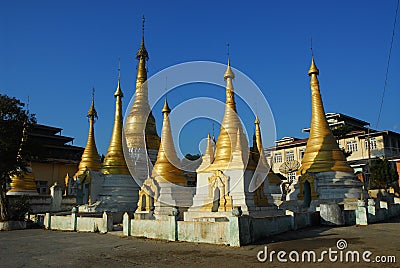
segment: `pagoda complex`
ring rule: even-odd
[[[102,164],[96,147],[94,135],[94,119],[98,117],[94,105],[94,100],[92,100],[92,104],[88,114],[90,124],[88,140],[78,171],[75,175],[81,185],[81,191],[78,195],[78,203],[83,204],[80,209],[82,211],[112,211],[116,212],[125,211],[132,211],[136,209],[137,192],[139,188],[130,173],[124,157],[123,148],[123,127],[122,104],[123,93],[121,88],[120,77],[120,69],[118,69],[118,76],[117,87],[114,96],[116,101],[115,108],[114,125],[112,131],[109,148]]]

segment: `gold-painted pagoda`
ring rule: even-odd
[[[145,148],[149,151],[150,150],[157,151],[160,145],[160,138],[157,133],[156,128],[156,122],[149,105],[148,98],[147,69],[146,61],[150,58],[145,47],[144,34],[144,18],[143,20],[143,31],[141,44],[139,49],[136,54],[136,57],[139,61],[137,70],[136,83],[135,99],[128,116],[126,120],[125,133],[126,140],[128,149]],[[156,154],[153,154],[154,158],[150,160],[154,163]]]
[[[301,162],[301,166],[297,173],[301,175],[310,172],[314,173],[317,172],[336,171],[349,172],[353,173],[353,169],[348,164],[345,157],[329,127],[328,123],[326,119],[317,75],[319,75],[319,71],[315,64],[314,57],[312,57],[311,66],[307,74],[312,78],[310,82],[312,97],[312,115],[310,135],[307,143],[305,152]]]
[[[168,105],[167,99],[166,98],[162,112],[164,117],[163,119],[163,123],[161,141],[156,162],[153,169],[152,176],[158,180],[166,181],[177,184],[182,185],[186,185],[186,180],[180,167],[180,161],[176,153],[174,145],[170,123],[169,114],[171,111]]]
[[[95,121],[98,117],[94,102],[94,90],[93,88],[92,98],[92,102],[89,110],[87,116],[89,119],[89,131],[88,138],[85,149],[82,155],[78,170],[74,176],[76,178],[84,173],[87,168],[93,171],[101,171],[101,166],[100,157],[98,153],[95,140],[94,129],[94,125]]]
[[[26,167],[26,171],[20,171],[19,174],[12,176],[10,185],[11,189],[7,193],[7,195],[38,195],[37,189],[35,181],[35,177],[31,166],[31,162],[28,162],[28,166]],[[22,150],[27,141],[28,136],[27,129],[24,125],[20,146],[18,152],[17,157],[20,161],[22,158]]]
[[[233,163],[233,154],[236,148],[242,148],[244,158],[247,159],[248,153],[248,144],[247,139],[243,131],[243,127],[237,113],[234,95],[234,89],[232,81],[235,77],[230,64],[230,59],[228,59],[228,65],[223,77],[226,81],[226,99],[224,116],[222,121],[219,135],[216,143],[215,158],[211,166],[203,171],[227,170],[234,167],[236,163]]]
[[[120,69],[118,69],[118,81],[117,88],[114,94],[116,101],[115,115],[114,120],[114,124],[111,138],[109,147],[106,155],[104,159],[102,171],[103,174],[122,174],[126,175],[130,174],[129,170],[126,163],[123,150],[122,135],[123,126],[122,103],[123,93],[121,89],[120,78]]]

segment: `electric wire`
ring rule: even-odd
[[[376,124],[376,128],[378,128],[379,123],[381,116],[384,100],[385,93],[386,91],[388,76],[389,69],[391,57],[392,49],[395,33],[397,19],[399,4],[400,0],[398,0],[396,9],[394,22],[393,27],[392,35],[391,40],[389,53],[388,58],[386,71],[384,84],[383,91],[381,99],[380,106],[378,114],[378,116]]]

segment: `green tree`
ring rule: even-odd
[[[353,129],[353,127],[348,125],[341,125],[332,129],[332,134],[335,136],[336,140],[338,143],[339,145],[339,140],[345,138],[347,134],[349,134]],[[341,148],[346,158],[350,156],[352,154],[351,150],[350,152],[345,149],[346,148]]]
[[[391,166],[388,160],[386,159],[377,159],[372,162],[370,169],[370,188],[373,189],[385,189],[387,188],[389,184],[398,179],[398,174]]]
[[[23,142],[23,137],[36,122],[35,115],[30,113],[24,109],[25,104],[19,100],[15,98],[0,94],[0,221],[5,221],[9,219],[9,214],[6,193],[6,186],[10,176],[17,174],[26,170],[27,163],[30,159],[32,150],[28,142]]]
[[[192,161],[199,159],[201,156],[202,155],[198,154],[193,155],[189,153],[185,155],[185,158]]]

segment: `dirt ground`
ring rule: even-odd
[[[316,227],[290,232],[272,237],[255,245],[250,245],[238,248],[226,246],[180,242],[170,242],[129,237],[121,237],[115,234],[82,233],[53,231],[40,229],[0,232],[0,267],[111,267],[115,266],[122,267],[249,267],[259,266],[274,267],[400,267],[400,219],[396,219],[389,222],[360,227],[355,226],[330,228],[326,227]],[[330,249],[338,251],[337,244],[338,239],[346,239],[347,247],[343,252],[357,250],[362,253],[367,250],[371,251],[370,263],[365,262],[361,259],[359,263],[341,261],[339,259],[333,264],[325,254],[323,263],[309,263],[294,262],[287,258],[291,251],[315,251],[318,259],[321,252]],[[275,253],[272,261],[259,262],[257,256],[260,251],[264,251],[266,246],[268,253],[283,250],[288,253],[284,256],[288,262],[284,263],[279,262]],[[397,263],[380,263],[374,262],[376,256],[395,256]],[[261,258],[265,255],[260,253]]]

